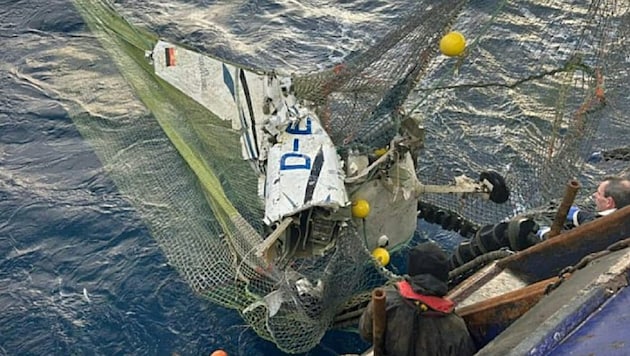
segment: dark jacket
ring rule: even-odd
[[[592,221],[600,217],[605,216],[612,213],[618,209],[611,209],[599,212],[593,212],[582,210],[577,209],[575,213],[571,216],[567,217],[567,227],[571,229],[584,224],[585,223]]]
[[[384,287],[386,291],[386,312],[387,316],[384,351],[389,356],[421,355],[432,356],[448,355],[459,356],[473,355],[476,351],[474,344],[463,319],[454,313],[445,314],[433,310],[423,311],[411,300],[402,297],[395,286]],[[447,293],[447,285],[428,273],[406,278],[415,292],[425,295],[442,296]],[[359,330],[362,338],[372,343],[372,303],[370,302],[360,319]]]

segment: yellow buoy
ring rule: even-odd
[[[466,46],[466,42],[465,38],[461,33],[456,31],[452,31],[443,36],[439,44],[440,50],[444,55],[452,57],[455,56],[459,56],[463,54],[465,50]]]
[[[228,353],[223,350],[219,349],[220,350],[217,350],[213,352],[212,352],[210,356],[228,356]]]
[[[364,218],[368,216],[370,211],[370,207],[368,202],[366,200],[362,199],[358,199],[352,203],[352,209],[351,207],[352,214],[354,217],[359,218]]]
[[[390,259],[390,255],[388,251],[384,248],[380,247],[376,247],[372,252],[372,256],[378,261],[381,266],[385,266],[389,263]]]

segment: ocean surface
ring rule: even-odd
[[[168,263],[137,213],[108,177],[99,159],[74,125],[61,94],[72,87],[81,88],[81,80],[64,81],[64,70],[88,56],[97,44],[69,0],[20,0],[0,2],[0,186],[0,355],[207,355],[219,347],[234,355],[283,355],[274,345],[260,338],[248,328],[236,311],[219,307],[195,294]],[[178,16],[196,18],[186,22],[190,27],[208,25],[209,32],[197,32],[192,28],[174,26],[175,19],[164,26],[163,30],[200,34],[197,42],[232,57],[253,63],[262,46],[275,46],[259,42],[262,35],[272,42],[290,41],[292,58],[281,59],[270,51],[262,64],[277,64],[285,60],[293,66],[305,64],[315,68],[321,58],[340,59],[352,51],[369,45],[374,37],[368,31],[383,30],[410,1],[365,1],[343,2],[313,1],[246,1],[158,2],[128,1],[118,3],[139,21],[162,21],[163,7],[176,8]],[[333,355],[364,350],[370,346],[351,333],[330,332],[310,355]],[[317,27],[340,41],[334,46],[313,48],[313,35]],[[88,71],[106,57],[80,64]],[[203,16],[190,9],[204,5],[208,10]],[[83,80],[108,81],[106,73]],[[261,14],[257,21],[250,21],[252,14]]]
[[[138,101],[127,90],[95,92],[97,97],[81,96],[86,85],[107,88],[119,86],[120,76],[69,0],[0,0],[0,237],[0,355],[207,355],[220,347],[232,355],[284,355],[275,345],[257,336],[234,310],[222,308],[195,294],[166,259],[137,212],[112,181],[101,161],[71,121],[72,106],[90,107],[92,100],[122,108],[120,115],[138,109]],[[206,52],[253,67],[313,70],[342,60],[354,52],[369,47],[410,9],[415,0],[382,1],[366,0],[344,1],[310,0],[251,1],[235,0],[187,0],[178,1],[116,0],[116,7],[135,23],[144,25],[161,35]],[[351,333],[332,331],[307,355],[334,355],[360,352],[370,346]],[[421,221],[418,240],[429,237],[451,251],[462,238]],[[393,256],[392,270],[403,264],[401,256]],[[492,138],[502,133],[489,130]],[[82,102],[73,102],[72,97],[81,97]]]

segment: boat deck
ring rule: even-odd
[[[615,315],[615,309],[623,308],[623,302],[629,300],[628,276],[630,269],[630,249],[626,248],[609,254],[593,261],[580,270],[575,271],[571,277],[567,279],[497,337],[477,353],[477,355],[548,355],[552,352],[557,355],[577,354],[582,355],[609,355],[612,354],[596,347],[598,343],[609,345],[607,351],[614,347],[624,346],[628,351],[630,346],[627,328],[614,328],[613,322],[622,323],[624,314]],[[583,345],[588,341],[596,351],[595,353],[583,352]],[[575,353],[567,352],[572,347],[580,352]],[[629,355],[627,351],[623,353],[620,347],[620,354]],[[626,321],[630,312],[625,311]]]

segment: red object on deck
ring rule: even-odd
[[[405,281],[399,281],[396,285],[400,295],[405,298],[419,301],[425,304],[434,310],[444,313],[451,313],[454,309],[455,305],[453,301],[445,297],[430,296],[417,293],[413,290],[409,282]]]
[[[174,66],[176,65],[175,54],[175,48],[173,47],[169,47],[171,48],[165,48],[166,58],[166,65],[167,67]]]

